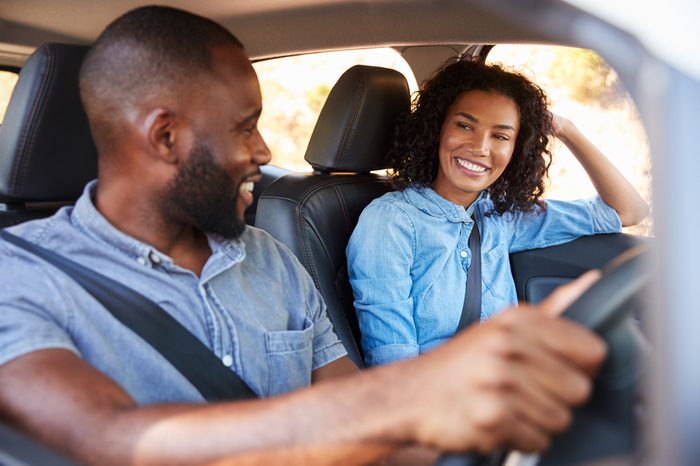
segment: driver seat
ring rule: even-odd
[[[259,201],[255,224],[289,247],[310,274],[327,305],[329,316],[339,337],[346,347],[349,356],[359,368],[364,366],[359,347],[359,332],[347,270],[345,248],[361,212],[370,201],[390,190],[390,183],[385,176],[369,172],[386,168],[386,155],[392,144],[397,116],[409,110],[410,100],[409,89],[405,77],[397,71],[385,68],[358,65],[347,70],[333,87],[319,116],[304,158],[313,168],[313,173],[285,175],[273,182],[262,194]]]
[[[87,46],[51,43],[40,46],[30,57],[22,68],[0,129],[0,228],[50,215],[63,205],[72,204],[81,194],[86,183],[97,176],[97,151],[92,139],[87,119],[80,100],[78,85],[78,75],[81,63],[87,51]]]

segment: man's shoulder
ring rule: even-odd
[[[53,244],[56,236],[63,236],[73,228],[70,221],[70,214],[73,207],[63,207],[51,216],[39,219],[29,221],[16,225],[7,228],[6,231],[14,235],[33,243],[41,245],[45,247],[50,246],[49,249],[55,249]],[[0,254],[12,256],[17,252],[18,248],[5,241],[0,241]],[[58,247],[66,242],[63,239],[55,242]]]
[[[20,247],[0,239],[0,267],[7,272],[0,286],[0,291],[7,300],[11,296],[17,296],[21,295],[42,301],[47,289],[61,290],[66,281],[64,274],[52,272],[53,266],[38,256]],[[60,254],[74,242],[70,236],[65,233],[67,212],[60,211],[50,217],[27,222],[7,229],[12,234],[33,243]]]
[[[310,279],[307,271],[293,251],[284,243],[276,239],[267,232],[259,228],[247,226],[240,238],[245,247],[245,259],[239,264],[250,272],[264,270],[267,277],[282,283],[291,283],[297,280],[304,282]],[[255,273],[250,273],[250,276],[255,276]]]
[[[265,230],[253,226],[247,225],[239,239],[244,245],[247,260],[254,259],[261,260],[266,263],[276,259],[286,262],[290,260],[297,261],[296,257],[288,246],[275,238]]]
[[[277,249],[281,248],[286,250],[286,247],[278,240],[264,230],[253,226],[247,225],[239,239],[245,245],[246,253],[250,253],[253,250],[269,250],[270,248]]]

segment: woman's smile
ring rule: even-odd
[[[464,169],[464,173],[469,176],[480,176],[485,174],[491,169],[479,163],[471,161],[467,159],[458,157],[454,157],[454,159],[459,166]]]
[[[447,200],[460,205],[468,206],[476,199],[481,191],[490,187],[501,175],[508,166],[514,150],[520,123],[519,111],[515,102],[506,96],[493,92],[475,90],[462,93],[457,97],[448,110],[441,129],[439,152],[439,169],[433,186],[435,191]]]

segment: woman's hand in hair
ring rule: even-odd
[[[586,138],[575,125],[568,119],[552,113],[552,129],[555,136],[563,142],[584,168],[601,198],[617,212],[623,227],[632,226],[642,221],[650,211],[644,200],[630,183],[593,143]]]
[[[562,139],[566,133],[570,128],[573,124],[570,120],[554,113],[552,113],[552,128],[554,136],[560,139]]]

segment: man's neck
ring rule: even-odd
[[[118,230],[138,240],[151,246],[160,252],[172,258],[174,263],[200,276],[206,262],[212,253],[206,234],[193,226],[175,222],[167,219],[163,213],[153,207],[151,203],[132,199],[121,190],[116,191],[116,195],[98,184],[94,202],[96,209]],[[148,199],[147,195],[140,199]]]

